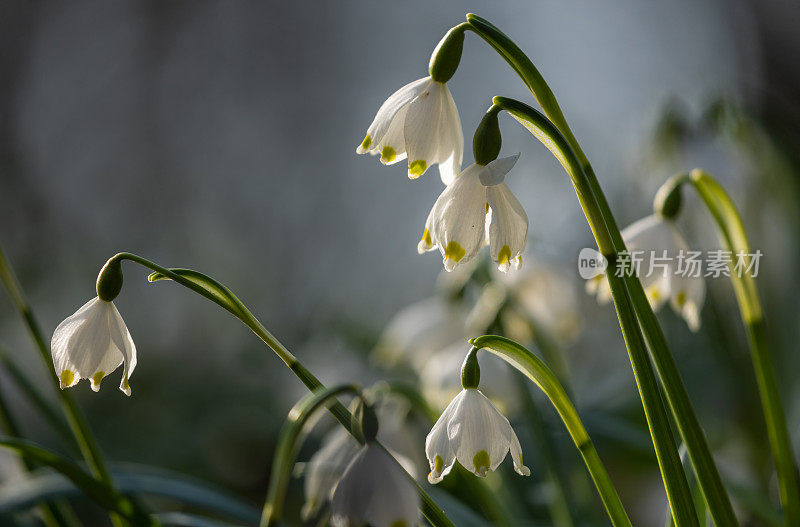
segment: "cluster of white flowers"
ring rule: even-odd
[[[408,84],[390,96],[380,108],[357,152],[381,156],[381,163],[392,164],[408,157],[408,176],[413,179],[419,177],[433,164],[438,164],[441,178],[446,186],[428,215],[418,249],[422,253],[439,248],[445,269],[449,271],[472,260],[485,245],[489,244],[491,256],[501,271],[506,272],[512,267],[519,270],[527,238],[528,218],[523,208],[504,181],[506,175],[517,161],[519,154],[494,160],[486,164],[474,163],[462,171],[463,137],[459,115],[447,85],[427,77]]]

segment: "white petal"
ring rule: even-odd
[[[492,212],[489,233],[490,250],[492,258],[498,265],[498,269],[503,272],[507,272],[513,262],[521,262],[521,256],[524,250],[527,238],[528,218],[522,206],[504,182],[486,188],[487,201]]]
[[[699,330],[701,324],[700,317],[700,311],[704,303],[706,291],[705,282],[703,276],[686,276],[675,274],[672,277],[670,297],[670,305],[675,312],[684,318],[691,330],[695,332]]]
[[[481,183],[485,186],[492,186],[497,185],[503,182],[507,173],[511,170],[516,163],[521,153],[517,153],[517,154],[507,157],[495,159],[480,169],[480,177]]]
[[[452,447],[456,452],[456,457],[463,466],[477,475],[485,476],[487,471],[494,471],[504,458],[510,447],[510,439],[513,432],[508,421],[478,389],[467,389],[458,407],[448,423],[448,434]]]
[[[325,438],[321,449],[314,454],[306,465],[304,485],[305,503],[301,512],[302,516],[305,521],[316,515],[320,507],[329,501],[338,483],[347,467],[360,447],[356,440],[343,428],[338,427]]]
[[[530,476],[530,469],[524,465],[522,456],[521,445],[517,437],[512,428],[511,432],[512,436],[511,439],[510,452],[513,462],[515,471],[519,474],[525,476]]]
[[[385,135],[380,141],[375,143],[374,148],[370,149],[371,155],[380,155],[380,161],[385,165],[389,165],[394,164],[406,158],[406,151],[404,133],[404,125],[408,109],[408,104],[399,110],[394,117]]]
[[[438,155],[439,170],[442,181],[445,185],[449,185],[461,171],[461,165],[463,161],[463,146],[464,140],[462,127],[458,111],[449,88],[445,85],[444,89],[446,102],[442,115],[441,132]]]
[[[485,239],[486,193],[477,176],[477,165],[473,164],[462,172],[450,186],[446,187],[435,203],[431,212],[432,217],[431,232],[433,243],[437,245],[443,257],[445,269],[451,271],[458,265],[463,264],[471,260],[481,248]]]
[[[110,301],[110,308],[112,311],[110,318],[109,329],[112,342],[124,359],[124,366],[122,379],[120,385],[120,390],[130,397],[131,393],[129,380],[137,364],[136,348],[129,332],[120,314],[114,304]]]
[[[394,93],[382,104],[367,131],[366,137],[364,141],[357,149],[357,153],[362,154],[370,150],[381,141],[388,130],[396,113],[421,93],[431,81],[430,77],[426,77],[410,83],[404,86]]]
[[[418,520],[420,502],[418,492],[403,470],[383,449],[373,443],[363,447],[347,468],[334,493],[331,504],[332,521],[334,525],[345,526],[360,526],[368,524],[377,527],[391,527],[395,525],[414,526]]]
[[[430,467],[430,473],[427,480],[433,485],[441,481],[451,470],[455,461],[455,452],[451,446],[447,430],[447,425],[455,410],[459,404],[464,392],[461,392],[452,400],[435,424],[426,438],[425,449],[426,454]]]
[[[433,241],[432,237],[433,221],[433,208],[427,218],[425,223],[425,227],[417,248],[419,255],[436,249],[436,245]]]
[[[421,93],[410,103],[405,122],[405,143],[409,164],[409,178],[414,179],[422,175],[428,168],[439,160],[439,148],[442,140],[441,131],[444,109],[448,105],[446,87],[442,83],[431,82],[427,89]]]

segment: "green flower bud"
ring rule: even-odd
[[[452,28],[448,32],[441,40],[433,51],[429,64],[429,72],[433,80],[437,82],[444,83],[450,80],[455,73],[459,65],[463,49],[464,35],[467,24],[462,24]]]
[[[123,277],[120,260],[115,258],[111,258],[106,263],[101,270],[98,276],[96,284],[96,288],[98,296],[101,300],[110,301],[117,297],[121,290],[123,283]]]
[[[464,389],[477,388],[480,382],[480,369],[477,358],[477,354],[478,348],[472,347],[468,353],[462,365],[461,372],[461,384]]]
[[[476,163],[480,165],[486,165],[497,158],[501,149],[502,143],[502,138],[499,127],[498,116],[500,108],[493,105],[486,113],[476,129],[473,139],[473,152]]]
[[[354,433],[359,439],[365,443],[369,443],[375,440],[378,432],[378,419],[373,406],[365,403],[363,399],[359,399],[357,406],[352,415],[351,425]]]
[[[680,211],[682,203],[681,185],[687,180],[688,175],[684,173],[679,173],[670,178],[659,188],[654,199],[653,209],[656,214],[668,219],[674,219]]]

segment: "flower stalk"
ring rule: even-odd
[[[772,453],[776,469],[781,502],[784,510],[785,525],[800,525],[800,483],[777,381],[770,348],[766,336],[764,316],[754,276],[748,272],[736,272],[731,268],[730,276],[739,308],[742,321],[748,337],[750,352]],[[718,229],[720,241],[724,248],[734,254],[750,255],[751,251],[741,216],[731,198],[720,184],[709,174],[699,168],[687,173],[677,174],[668,180],[659,190],[656,197],[656,207],[679,199],[681,186],[688,183],[695,189],[714,220]]]
[[[129,260],[153,271],[148,277],[148,281],[152,282],[169,279],[207,298],[232,314],[249,328],[277,355],[303,383],[312,392],[326,388],[278,339],[271,334],[240,300],[226,287],[212,278],[193,270],[187,269],[166,268],[135,254],[124,252],[114,256],[109,260]],[[453,527],[453,523],[447,518],[444,512],[411,476],[407,475],[414,483],[421,497],[423,514],[434,527]],[[328,407],[329,411],[348,432],[353,434],[351,413],[338,401]]]
[[[541,132],[523,122],[526,127],[543,142],[567,169],[600,251],[612,264],[615,255],[625,249],[621,234],[592,168],[571,130],[552,91],[531,61],[507,36],[487,21],[470,13],[467,18],[472,30],[492,46],[522,79],[556,129],[556,134]],[[672,414],[696,471],[699,484],[708,505],[712,518],[717,525],[738,525],[728,494],[723,485],[706,440],[660,326],[637,277],[628,275],[623,282],[611,286],[628,289],[626,295],[617,294],[622,301],[627,296],[640,327],[634,330],[643,335],[662,385]]]
[[[561,384],[549,368],[537,357],[527,349],[513,341],[504,337],[492,335],[486,335],[470,340],[476,350],[485,349],[504,360],[531,380],[541,389],[551,402],[561,418],[569,434],[580,453],[593,480],[611,521],[615,527],[632,525],[617,492],[575,408]]]
[[[277,447],[275,452],[273,466],[270,477],[267,496],[263,508],[259,527],[272,527],[276,525],[280,518],[285,495],[300,444],[303,429],[305,425],[315,414],[318,409],[323,408],[325,404],[334,401],[337,397],[348,393],[361,397],[360,389],[356,385],[349,384],[313,391],[304,398],[292,408],[281,432]]]

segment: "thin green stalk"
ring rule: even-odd
[[[311,392],[326,388],[288,349],[273,336],[249,310],[228,288],[215,280],[199,272],[187,269],[166,268],[144,258],[130,253],[119,253],[110,259],[105,268],[113,261],[129,260],[154,271],[147,279],[152,282],[169,279],[207,298],[232,314],[246,325],[277,355],[306,386]],[[409,474],[409,479],[415,484],[421,497],[423,514],[434,527],[444,526],[453,527],[452,523],[447,517],[444,512]],[[351,413],[338,401],[331,405],[328,409],[342,426],[352,434],[351,421]]]
[[[614,303],[648,423],[667,495],[678,525],[696,525],[696,518],[691,513],[692,507],[691,496],[681,464],[664,406],[634,311],[631,307],[631,299],[621,278],[615,277],[614,266],[617,254],[605,227],[605,221],[595,204],[594,196],[578,160],[562,135],[548,119],[530,106],[515,100],[496,96],[493,100],[495,106],[505,110],[522,124],[548,148],[562,164],[571,178],[588,221],[596,237],[599,248],[608,260],[611,272],[607,273]]]
[[[276,447],[267,495],[263,508],[259,527],[274,527],[281,517],[284,498],[298,451],[301,445],[300,440],[304,427],[320,408],[336,399],[339,395],[352,394],[361,397],[360,389],[356,385],[349,384],[315,391],[305,397],[292,408],[280,434],[279,441]]]
[[[651,356],[679,431],[688,450],[690,459],[695,467],[702,492],[708,504],[713,521],[720,526],[738,525],[728,494],[723,485],[706,440],[660,326],[648,302],[640,281],[635,277],[626,277],[625,284]],[[570,128],[552,91],[528,57],[502,32],[487,21],[470,13],[467,18],[472,30],[493,47],[519,75],[566,142],[582,173],[579,179],[573,178],[573,184],[601,252],[607,257],[625,250],[625,246],[613,215],[592,168]]]
[[[740,272],[735,267],[738,255],[742,255],[744,265],[750,265],[754,263],[749,257],[751,251],[742,219],[735,205],[723,187],[709,174],[696,168],[689,174],[680,174],[672,178],[662,187],[664,194],[678,193],[682,183],[690,183],[700,196],[716,223],[722,245],[732,256],[729,273],[747,336],[772,454],[776,468],[785,525],[790,526],[800,525],[800,483],[780,394],[778,387],[771,353],[766,336],[764,317],[754,274],[745,269]]]
[[[527,349],[513,341],[502,336],[486,335],[470,340],[475,348],[484,349],[500,357],[522,373],[536,384],[550,400],[563,422],[573,441],[581,454],[603,502],[613,526],[631,526],[630,521],[614,486],[575,408],[557,378],[542,361]]]
[[[61,390],[57,378],[53,375],[47,375],[57,393],[64,413],[83,456],[94,475],[116,492],[114,484],[99,448],[90,429],[69,391]],[[1,247],[0,248],[0,278],[9,294],[14,305],[22,317],[34,341],[41,358],[49,372],[54,371],[50,351],[37,320],[34,315],[23,294],[22,289]],[[116,513],[109,510],[109,516],[114,527],[123,527],[126,522]]]

